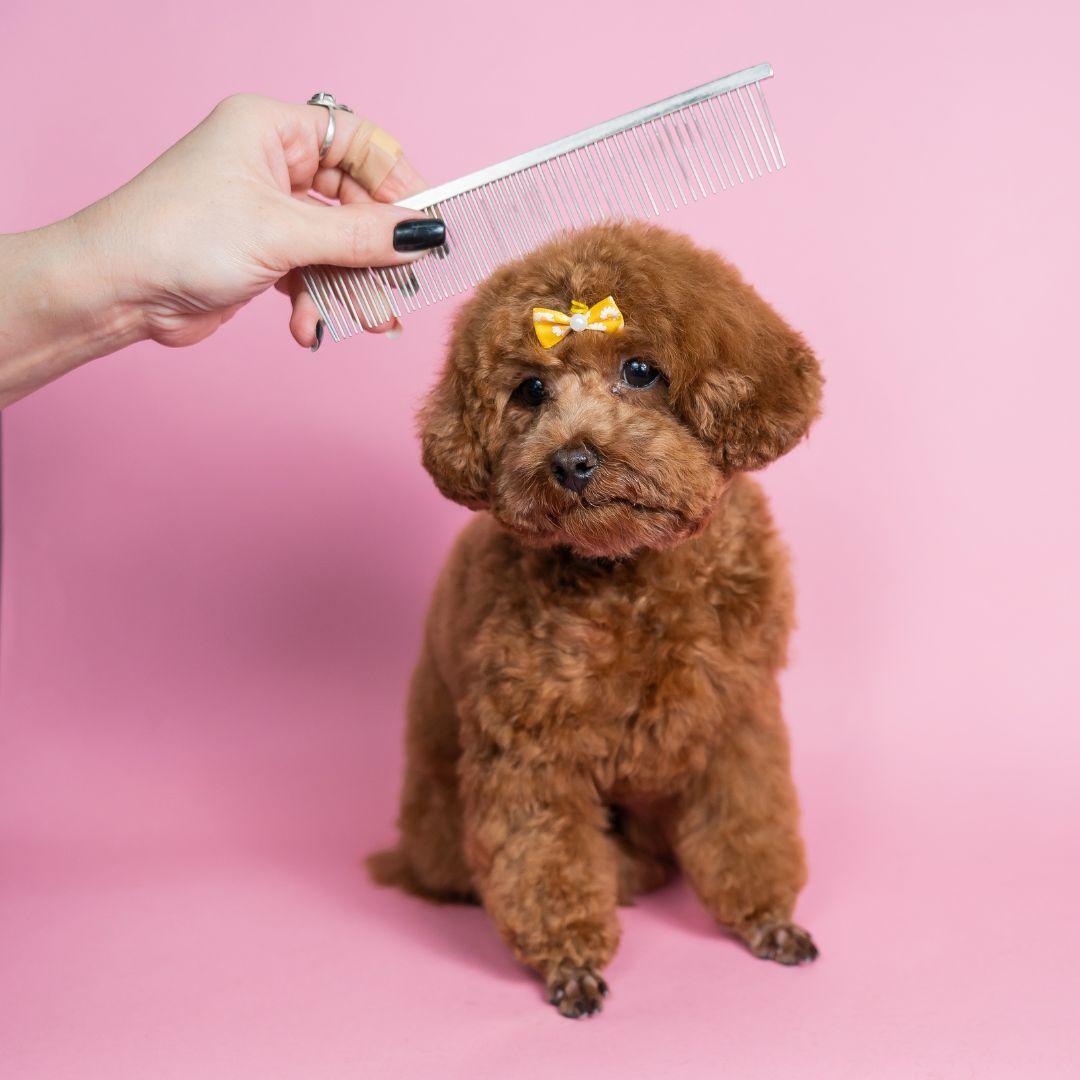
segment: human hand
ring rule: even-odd
[[[321,106],[295,105],[249,94],[223,100],[198,126],[122,188],[75,217],[83,231],[108,239],[108,272],[118,297],[141,313],[147,336],[166,345],[189,345],[206,337],[253,297],[275,283],[293,299],[292,334],[301,345],[315,343],[317,312],[294,270],[317,262],[356,267],[408,263],[442,241],[441,224],[388,204],[423,189],[425,183],[403,157],[376,190],[369,192],[339,167],[361,120],[346,111],[335,111],[336,135],[322,163],[318,155],[328,124],[327,110]],[[425,246],[420,250],[401,250],[418,227],[424,235],[410,239]],[[324,198],[341,201],[335,208],[308,194],[313,190]],[[419,226],[394,227],[419,218]]]
[[[345,111],[335,111],[336,137],[321,163],[318,157],[330,119],[326,107],[285,103],[247,94],[223,100],[200,124],[126,185],[68,219],[30,232],[0,236],[0,265],[4,268],[5,288],[0,294],[0,408],[88,360],[147,338],[172,346],[191,345],[205,338],[260,292],[275,284],[292,297],[291,332],[299,344],[318,348],[317,311],[295,272],[298,267],[321,263],[354,267],[395,265],[412,261],[444,241],[443,222],[389,204],[423,189],[425,183],[403,157],[370,192],[341,166],[359,159],[349,146],[364,135],[359,118]],[[395,328],[393,318],[375,331]]]

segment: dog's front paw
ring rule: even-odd
[[[786,965],[796,965],[814,960],[818,956],[819,952],[809,933],[794,923],[786,922],[763,923],[744,931],[742,936],[753,954],[760,958],[773,960]]]
[[[577,1018],[601,1012],[603,1000],[609,991],[607,984],[595,969],[589,966],[560,965],[547,979],[548,999],[564,1017]]]

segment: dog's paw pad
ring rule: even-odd
[[[796,965],[812,961],[818,956],[818,949],[807,931],[793,923],[783,922],[760,925],[750,930],[745,935],[747,943],[752,953],[759,958],[772,960],[787,965]]]
[[[548,999],[564,1017],[575,1018],[592,1015],[601,1011],[603,1000],[609,991],[606,981],[590,966],[578,967],[565,965],[558,968],[547,981]]]

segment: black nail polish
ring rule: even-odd
[[[400,222],[395,226],[393,234],[393,246],[396,251],[407,252],[425,250],[439,246],[444,242],[446,233],[445,225],[442,220],[433,218],[419,218]]]
[[[315,343],[310,347],[310,351],[315,352],[319,349],[323,338],[324,330],[324,325],[322,320],[319,320],[316,325],[315,332]]]

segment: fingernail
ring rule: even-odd
[[[396,251],[407,252],[425,250],[439,246],[444,242],[446,233],[444,221],[427,217],[399,222],[395,227],[393,234],[393,246]]]
[[[383,336],[388,339],[396,339],[401,337],[403,328],[400,322],[395,321],[395,325],[385,332]]]
[[[315,334],[315,339],[314,344],[310,347],[310,351],[317,352],[320,347],[323,338],[324,330],[324,325],[322,320],[319,320],[316,325]]]

